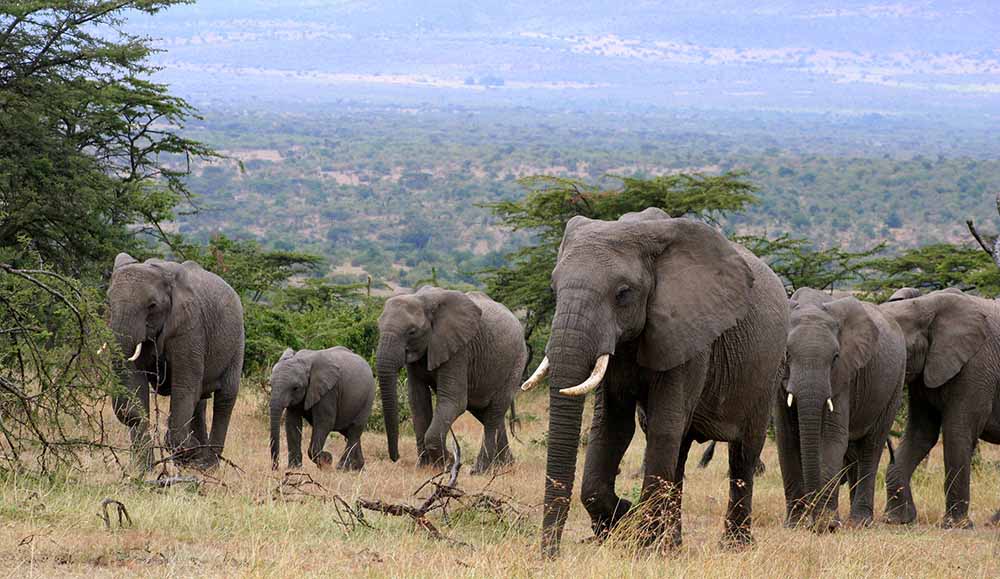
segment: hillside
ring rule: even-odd
[[[747,118],[732,114],[666,114],[631,115],[539,112],[528,109],[390,108],[343,106],[333,112],[282,113],[207,111],[205,121],[187,132],[223,150],[231,158],[195,167],[191,182],[201,212],[178,220],[177,230],[199,239],[218,233],[240,238],[253,238],[275,248],[307,250],[329,257],[330,269],[353,279],[364,270],[379,278],[411,284],[429,277],[433,266],[445,280],[475,282],[471,273],[496,262],[527,238],[499,228],[482,204],[525,194],[516,179],[533,174],[561,175],[616,185],[607,175],[656,175],[680,171],[743,171],[759,188],[760,204],[726,224],[732,232],[809,237],[822,246],[836,245],[856,249],[887,241],[891,250],[930,242],[967,240],[963,220],[974,217],[992,231],[992,193],[1000,189],[1000,163],[986,133],[945,128],[916,119],[895,120],[887,117],[817,117],[760,113]]]

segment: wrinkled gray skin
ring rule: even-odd
[[[886,477],[887,504],[885,517],[888,523],[901,524],[914,522],[917,515],[910,484],[913,471],[937,442],[939,435],[943,436],[945,471],[946,512],[942,524],[945,528],[969,528],[973,526],[968,517],[971,459],[977,439],[1000,444],[1000,306],[994,301],[942,289],[924,296],[890,302],[880,305],[881,311],[900,325],[906,338],[908,406],[907,425],[894,462],[888,466]],[[992,523],[1000,523],[999,511],[992,519]]]
[[[778,449],[786,500],[787,526],[796,526],[808,520],[815,531],[832,530],[839,526],[838,505],[839,486],[845,479],[849,484],[851,501],[849,526],[869,526],[873,520],[876,475],[883,448],[901,400],[906,360],[906,346],[900,327],[881,313],[876,305],[862,302],[852,297],[834,300],[829,294],[808,288],[796,290],[790,301],[791,317],[787,348],[787,380],[775,403],[774,412]],[[789,393],[793,398],[792,406],[787,405]],[[832,400],[833,410],[829,409],[827,400]]]
[[[736,547],[751,543],[753,472],[765,439],[771,404],[778,388],[788,326],[787,298],[780,280],[764,263],[702,222],[673,218],[653,208],[610,222],[574,217],[567,225],[552,278],[557,304],[546,353],[549,359],[550,415],[542,539],[543,556],[557,555],[573,489],[584,397],[561,394],[559,389],[576,386],[587,379],[601,354],[612,355],[601,387],[597,388],[581,492],[597,537],[604,537],[629,511],[632,504],[616,495],[615,484],[620,462],[633,436],[637,406],[646,413],[647,425],[644,475],[640,500],[654,516],[642,525],[642,540],[648,545],[681,543],[681,498],[685,463],[692,441],[729,441],[730,502],[727,509],[723,544]]]
[[[398,440],[397,375],[405,364],[407,371],[407,384],[420,465],[443,465],[446,461],[445,442],[452,423],[467,409],[484,425],[483,442],[473,472],[480,473],[492,467],[510,463],[513,459],[509,446],[504,417],[511,405],[527,360],[527,352],[521,324],[507,308],[479,292],[465,293],[433,287],[424,287],[415,293],[394,296],[387,301],[379,321],[380,338],[376,366],[385,417],[389,455],[394,462],[399,459]],[[438,397],[432,410],[432,392]]]
[[[223,450],[231,415],[238,393],[244,353],[243,309],[238,295],[225,281],[192,262],[178,263],[152,259],[142,263],[122,252],[116,258],[108,292],[111,327],[126,358],[132,356],[138,343],[142,343],[141,356],[134,362],[121,360],[119,375],[125,387],[123,393],[113,397],[113,406],[117,417],[129,430],[136,462],[147,470],[152,464],[151,442],[148,431],[149,385],[159,394],[171,397],[166,442],[181,463],[192,462],[202,467],[215,466]],[[213,398],[213,419],[210,436],[206,422],[206,399]]]
[[[346,440],[345,449],[337,464],[339,470],[360,470],[365,464],[360,440],[371,412],[375,394],[375,383],[370,366],[363,358],[344,347],[336,347],[318,351],[287,349],[273,368],[271,373],[270,428],[270,450],[273,469],[279,468],[280,437],[280,423],[283,412],[287,410],[286,429],[289,468],[302,467],[302,418],[313,427],[308,453],[309,458],[321,468],[332,465],[332,455],[322,449],[330,432],[339,432]]]

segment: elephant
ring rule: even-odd
[[[504,419],[507,409],[512,408],[513,398],[527,362],[527,351],[520,322],[507,308],[479,292],[467,293],[426,286],[413,293],[404,293],[387,299],[378,323],[380,334],[376,357],[376,367],[385,419],[389,456],[394,462],[399,459],[398,441],[397,374],[406,365],[407,384],[420,464],[438,466],[446,461],[445,440],[453,422],[468,409],[484,427],[483,443],[472,472],[477,473],[512,462]],[[438,398],[432,410],[432,391]]]
[[[885,520],[892,524],[911,524],[917,516],[910,483],[913,471],[942,436],[944,448],[946,511],[941,525],[946,528],[972,528],[969,516],[971,458],[978,439],[995,444],[1000,443],[1000,306],[994,301],[951,290],[940,290],[923,296],[887,302],[878,306],[885,315],[899,324],[905,336],[907,353],[906,376],[908,403],[907,421],[901,443],[886,473],[887,506]],[[1000,522],[999,510],[991,522]]]
[[[108,292],[111,328],[123,353],[132,355],[117,366],[124,388],[113,396],[113,405],[117,418],[128,427],[136,463],[148,470],[152,465],[152,449],[148,422],[151,384],[157,394],[171,397],[166,444],[179,464],[192,463],[205,468],[217,465],[223,450],[231,416],[237,397],[243,365],[245,335],[243,321],[243,310],[239,296],[224,280],[191,261],[181,263],[152,259],[140,263],[125,252],[116,256]],[[206,420],[206,400],[214,398],[212,426],[209,436]]]
[[[337,465],[338,470],[361,470],[365,464],[360,440],[371,412],[375,394],[375,381],[370,367],[364,359],[345,347],[339,346],[319,351],[286,349],[271,371],[270,423],[270,450],[273,470],[279,467],[280,436],[279,432],[282,415],[287,408],[286,431],[288,446],[288,466],[292,468],[302,467],[301,439],[303,417],[313,428],[307,456],[323,469],[332,464],[332,454],[323,450],[328,435],[334,430],[346,438],[346,447]]]
[[[905,340],[899,325],[881,313],[878,306],[849,297],[835,299],[827,293],[802,287],[790,298],[791,315],[786,357],[787,373],[784,390],[775,402],[773,415],[786,501],[786,526],[795,527],[807,520],[816,532],[839,528],[838,504],[839,486],[845,479],[849,483],[851,503],[848,527],[870,526],[874,519],[875,483],[882,450],[901,402],[906,360]]]
[[[675,546],[681,543],[681,501],[685,462],[693,441],[728,441],[730,493],[722,545],[737,548],[752,544],[751,519],[754,469],[765,440],[771,404],[779,386],[788,324],[787,296],[780,280],[762,261],[703,222],[670,216],[656,207],[606,222],[576,215],[567,223],[552,275],[556,306],[545,358],[521,389],[531,389],[548,374],[550,411],[541,548],[544,557],[557,556],[572,494],[585,394],[597,390],[580,494],[598,539],[603,539],[631,510],[630,502],[615,495],[615,482],[621,461],[634,435],[637,407],[646,414],[646,443],[642,489],[636,512],[643,514],[640,539],[645,546]]]

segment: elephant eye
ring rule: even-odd
[[[410,328],[407,333],[411,337],[416,335],[417,331],[417,329],[415,328]]]
[[[621,306],[625,305],[629,302],[633,292],[632,288],[626,285],[623,285],[618,288],[616,292],[615,298],[618,305]]]

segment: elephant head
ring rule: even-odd
[[[600,385],[611,358],[625,344],[631,358],[625,362],[656,371],[667,371],[708,350],[718,337],[747,314],[754,275],[736,248],[721,234],[703,222],[672,218],[659,209],[651,208],[639,213],[626,214],[614,222],[592,220],[578,215],[568,222],[551,278],[557,305],[544,362],[550,377],[550,420],[544,504],[542,547],[547,557],[556,555],[572,494],[583,407],[583,394]],[[536,375],[525,386],[538,382]]]
[[[980,299],[962,294],[960,291],[942,290],[920,297],[888,302],[879,306],[881,311],[898,323],[906,339],[907,356],[906,377],[907,384],[919,378],[927,388],[938,388],[959,373],[967,362],[976,354],[986,341],[988,333],[988,312],[980,303]]]
[[[110,304],[110,316],[111,326],[123,353],[130,356],[129,361],[139,364],[140,357],[151,361],[156,352],[162,352],[164,339],[186,323],[187,314],[183,306],[188,288],[177,269],[164,262],[153,260],[141,263],[125,253],[120,253],[116,258],[108,292]],[[153,344],[156,348],[145,348]]]
[[[286,349],[272,370],[270,380],[271,393],[270,400],[270,449],[273,469],[278,469],[278,456],[280,449],[280,423],[284,410],[291,406],[302,405],[304,410],[308,411],[339,384],[341,369],[327,357],[298,355],[291,348]]]
[[[834,415],[834,401],[850,395],[850,384],[856,374],[871,361],[878,348],[879,332],[878,327],[861,302],[852,297],[833,300],[827,295],[825,299],[800,289],[792,297],[789,336],[787,350],[788,378],[786,386],[788,407],[795,405],[797,413],[801,463],[806,496],[814,500],[835,490],[830,483],[840,470],[841,464],[821,464],[824,440],[823,431],[824,424],[835,423],[847,431],[849,417],[845,414]]]
[[[389,454],[392,461],[399,460],[398,439],[397,377],[404,364],[415,364],[424,361],[427,371],[435,371],[473,339],[479,331],[482,311],[468,296],[461,292],[425,286],[415,293],[398,295],[387,300],[379,320],[380,338],[376,356],[376,370],[378,377],[385,421]]]

